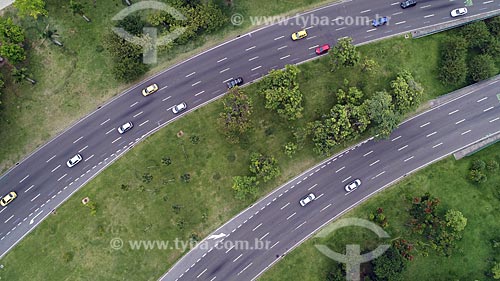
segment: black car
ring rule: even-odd
[[[406,8],[414,6],[418,3],[417,2],[416,0],[407,0],[400,3],[401,8],[405,9]]]
[[[226,83],[228,88],[229,89],[233,88],[233,87],[242,85],[244,82],[242,77],[238,77],[234,79],[233,79],[230,81]]]

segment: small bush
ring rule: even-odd
[[[143,182],[147,184],[148,184],[152,181],[153,177],[150,173],[144,173],[142,179]]]
[[[486,169],[490,172],[494,172],[498,170],[499,168],[499,163],[497,161],[493,160],[489,161],[488,162],[486,165]]]
[[[477,159],[472,162],[471,170],[484,171],[486,167],[486,163],[483,160]]]
[[[167,166],[169,166],[172,162],[170,157],[163,157],[161,161],[161,163]]]
[[[487,177],[482,171],[478,170],[474,170],[473,168],[470,172],[469,177],[471,181],[477,184],[479,184],[483,183],[487,181]]]
[[[185,182],[185,183],[189,183],[190,181],[190,174],[188,173],[186,173],[181,176],[181,180]]]
[[[190,141],[194,144],[198,144],[200,140],[201,139],[197,136],[195,135],[190,137]]]

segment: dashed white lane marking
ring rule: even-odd
[[[288,220],[293,217],[296,213],[295,211],[294,213],[287,217],[286,220]]]
[[[441,146],[443,143],[442,142],[433,146],[431,147],[434,148]]]
[[[341,28],[337,28],[334,30],[339,31],[344,29],[347,27],[339,27]]]
[[[307,37],[306,40],[310,40],[315,38],[318,36],[309,36],[311,37]]]
[[[403,13],[401,12],[397,12],[392,14],[393,16],[398,15]]]
[[[139,127],[149,122],[149,120],[147,120],[145,121],[140,124],[139,123]]]
[[[233,77],[230,78],[225,80],[222,82],[225,83],[233,79]]]
[[[171,98],[171,96],[169,96],[163,99],[161,100],[164,101],[165,101]]]
[[[427,18],[435,16],[433,15],[435,14],[432,14],[424,16],[424,18]]]
[[[398,151],[400,151],[408,147],[408,145],[406,145],[404,146],[399,148]]]
[[[500,118],[500,117],[496,117],[498,118],[495,118],[489,121],[491,123],[499,120]]]
[[[308,187],[308,191],[312,189],[318,185],[319,184],[315,184],[309,188]]]
[[[312,46],[308,48],[309,50],[314,49],[318,47],[319,47],[319,45],[316,45]]]
[[[203,81],[199,80],[201,81],[198,81],[192,84],[191,86],[193,87],[201,83]]]
[[[82,136],[80,137],[74,141],[72,142],[75,143],[82,139],[84,137]]]
[[[260,242],[262,240],[269,235],[269,232],[268,232],[260,238],[259,237]]]
[[[142,113],[143,115],[143,111],[142,111],[138,113],[134,115],[133,114],[133,118],[135,118],[141,115]]]
[[[26,175],[24,178],[19,181],[19,183],[21,183],[29,177],[31,175]]]
[[[214,281],[216,278],[216,276],[215,276],[209,281]]]
[[[319,195],[315,200],[317,200],[323,196],[325,194],[323,193]]]
[[[197,277],[197,279],[208,270],[208,268],[204,268],[206,269],[202,271]]]
[[[218,60],[217,63],[219,63],[227,59],[227,57],[225,57],[223,58]]]
[[[274,41],[284,38],[286,36],[282,35],[284,36],[281,36],[274,38]]]
[[[377,30],[376,28],[372,28],[374,29],[370,29],[366,31],[367,33]]]
[[[343,183],[350,179],[352,176],[347,177],[346,179],[342,180],[342,184]]]
[[[40,195],[40,192],[39,194],[32,198],[31,201],[32,202],[37,199]]]
[[[451,112],[448,113],[448,115],[451,115],[455,113],[459,112],[458,108],[457,110],[455,110]]]
[[[112,141],[112,145],[113,144],[117,141],[121,139],[121,137],[118,137],[118,138]]]
[[[249,59],[248,60],[248,61],[252,61],[259,58],[259,56],[254,56],[256,57],[253,57]]]
[[[279,243],[279,241],[278,241],[269,248],[271,249]]]
[[[392,6],[397,5],[401,2],[396,2],[389,4]]]
[[[495,2],[492,0],[488,1],[483,2],[483,4],[489,4]]]
[[[14,216],[15,215],[11,215],[7,220],[6,219],[4,223],[6,223],[11,220]]]
[[[59,182],[61,180],[68,175],[66,174],[64,174],[64,175],[60,177],[57,181]]]
[[[367,152],[367,153],[362,156],[365,157],[371,154],[372,152],[373,154],[373,150],[369,152]]]
[[[435,130],[434,132],[427,135],[426,134],[426,138],[427,138],[436,134],[437,133]]]
[[[104,125],[105,124],[110,121],[110,118],[108,118],[108,119],[101,123],[100,126]]]
[[[58,165],[58,166],[54,168],[51,172],[52,173],[57,170],[57,169],[61,167],[61,165]]]
[[[285,59],[291,56],[289,55],[287,55],[282,57],[279,59],[281,60]]]
[[[310,26],[304,29],[307,30],[313,28],[314,28],[314,26]]]
[[[252,231],[254,231],[259,228],[262,224],[261,222],[260,224],[255,227]]]
[[[253,49],[257,47],[256,46],[252,46],[252,47],[245,49],[245,51],[248,51]]]
[[[130,107],[132,107],[138,104],[139,102],[138,101],[134,103],[129,106]]]
[[[261,68],[263,66],[258,66],[256,67],[251,69],[251,71],[254,71]]]
[[[243,254],[240,254],[238,257],[233,260],[233,263],[237,261]]]
[[[461,133],[461,135],[464,135],[469,133],[470,131],[471,133],[471,130],[467,130],[467,131]]]
[[[277,50],[281,50],[282,49],[287,48],[287,45],[283,45],[285,46],[282,46],[278,48],[277,49]]]
[[[227,250],[226,250],[225,254],[226,252],[226,254],[230,251],[236,246],[234,245],[233,245]],[[205,252],[205,254],[206,254],[206,253]],[[203,255],[203,257],[204,257],[204,256]]]
[[[223,73],[231,69],[229,68],[227,68],[222,70],[218,73]]]
[[[88,145],[84,147],[78,151],[80,153],[84,151],[84,150],[88,148]]]
[[[244,268],[242,268],[244,269],[240,271],[237,275],[238,276],[251,266],[253,263],[252,261],[250,264],[249,264]]]
[[[420,124],[420,128],[422,128],[430,124],[430,122],[426,122],[428,123],[425,123],[421,125]]]
[[[86,162],[93,158],[94,156],[94,154],[92,154],[92,155],[85,159],[85,163]]]
[[[344,166],[342,167],[335,172],[336,173],[340,172],[341,171],[346,167]]]
[[[104,134],[106,135],[110,133],[116,129],[114,128],[111,129]]]
[[[395,25],[398,25],[406,23],[406,21],[402,21],[395,23]]]
[[[324,211],[325,210],[331,206],[332,204],[331,203],[321,209],[320,212]]]
[[[486,109],[483,110],[483,112],[486,112],[494,108],[493,106],[491,107],[490,107]]]
[[[193,72],[185,76],[187,78],[195,74],[197,72]]]
[[[372,180],[377,178],[385,173],[387,171],[384,171],[371,178]]]
[[[360,14],[366,13],[372,11],[369,9],[367,10],[361,11]]]
[[[290,203],[289,201],[288,203],[287,203],[283,206],[280,208],[282,210],[287,207]]]
[[[46,159],[46,163],[50,162],[52,160],[57,156],[55,155],[53,156],[47,160]]]
[[[465,121],[467,119],[463,119],[461,120],[460,120],[454,123],[457,125]]]
[[[430,5],[426,5],[419,7],[422,9],[427,8],[432,6]]]
[[[305,221],[299,225],[296,227],[295,226],[294,232],[296,230],[305,224],[306,224],[306,221]]]
[[[380,163],[380,160],[376,160],[376,161],[368,165],[370,166],[370,167],[378,163],[379,161]]]
[[[202,94],[206,91],[203,91],[205,90],[201,91],[194,95],[197,96]]]
[[[414,158],[414,156],[412,156],[408,158],[403,161],[406,162]]]
[[[26,193],[27,192],[35,186],[33,185],[32,184],[29,188],[24,191]]]
[[[402,137],[400,136],[397,137],[391,140],[391,142],[398,140],[398,139]]]

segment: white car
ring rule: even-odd
[[[357,188],[361,185],[361,183],[360,179],[358,179],[354,180],[354,181],[350,183],[345,186],[345,190],[346,192],[350,192]]]
[[[313,193],[311,193],[306,196],[307,197],[302,198],[299,202],[302,207],[306,206],[308,204],[317,198],[316,197]]]
[[[75,155],[66,162],[68,163],[66,163],[69,168],[71,168],[77,164],[83,159],[81,155],[79,154],[77,154]]]
[[[132,122],[128,122],[124,124],[119,127],[118,127],[117,131],[121,134],[122,134],[128,131],[133,128],[133,124]]]
[[[186,103],[184,102],[183,102],[179,104],[174,106],[172,109],[172,112],[175,114],[180,113],[178,112],[184,111],[187,107]]]
[[[456,17],[461,16],[467,14],[467,8],[463,7],[464,8],[460,8],[452,10],[450,14],[451,14],[452,17]]]

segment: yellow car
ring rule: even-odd
[[[13,191],[12,191],[8,193],[8,194],[1,198],[0,203],[0,205],[4,207],[8,205],[11,202],[17,197],[17,193]]]
[[[151,94],[152,94],[158,90],[158,86],[157,84],[153,84],[144,89],[142,91],[143,96],[147,96]]]
[[[306,30],[305,29],[300,31],[299,31],[292,34],[292,40],[297,40],[307,37],[307,35],[308,35]]]

